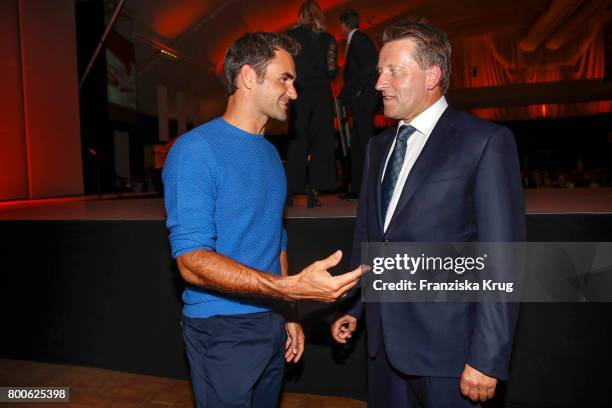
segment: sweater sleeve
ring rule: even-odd
[[[218,178],[218,170],[215,164],[215,159],[207,143],[200,135],[192,134],[180,138],[174,145],[170,151],[163,170],[163,177],[165,196],[165,205],[167,216],[167,226],[170,232],[169,238],[174,259],[191,251],[200,249],[215,250],[216,238],[215,213]]]

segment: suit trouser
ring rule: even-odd
[[[368,408],[471,408],[481,406],[472,403],[461,395],[458,378],[415,376],[404,374],[393,367],[386,354],[382,332],[381,331],[378,349],[375,357],[368,357]]]
[[[190,368],[194,397],[197,408],[237,407],[267,408],[277,406],[283,381],[284,363],[284,349],[286,337],[283,317],[273,312],[226,316],[214,316],[207,318],[190,318],[183,315],[182,326]]]
[[[288,189],[290,193],[301,193],[305,191],[307,172],[309,176],[309,184],[314,188],[320,190],[336,190],[336,181],[334,115],[333,98],[328,81],[303,85],[298,92],[298,99],[293,102],[293,109],[291,117],[291,137],[289,143],[287,159],[287,173]],[[310,153],[310,162],[307,161]]]
[[[377,109],[380,96],[378,92],[373,89],[370,91],[366,91],[357,97],[349,101],[349,108],[351,109],[353,120],[353,127],[350,137],[351,165],[351,192],[359,194],[361,185],[363,168],[363,164],[365,156],[365,150],[369,140],[374,135],[374,117]]]

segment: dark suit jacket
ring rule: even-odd
[[[349,100],[358,96],[365,90],[373,91],[377,78],[377,71],[378,53],[376,48],[368,36],[357,29],[353,34],[346,59],[343,76],[344,84],[341,97],[347,104]]]
[[[406,181],[398,204],[387,230],[383,232],[384,219],[380,209],[380,181],[385,161],[396,132],[394,127],[371,139],[367,150],[353,245],[352,262],[354,268],[360,263],[360,242],[504,242],[525,240],[524,203],[516,147],[512,133],[506,128],[458,111],[449,106],[438,121]],[[368,338],[368,351],[373,357],[376,353],[382,328],[386,352],[394,367],[409,375],[459,377],[466,363],[486,374],[501,379],[506,379],[518,308],[518,303],[364,303],[358,300],[348,313],[359,318],[364,308]]]

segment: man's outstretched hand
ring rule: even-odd
[[[361,266],[351,271],[341,275],[333,276],[327,271],[339,263],[342,257],[342,252],[338,250],[325,259],[317,261],[305,268],[298,274],[287,277],[283,283],[285,285],[284,294],[291,300],[312,300],[322,302],[333,302],[344,295],[357,284],[364,270]]]

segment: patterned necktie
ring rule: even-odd
[[[387,164],[381,187],[381,206],[383,219],[386,218],[386,213],[395,189],[396,183],[402,167],[406,151],[407,141],[410,136],[417,130],[411,125],[403,125],[399,130],[397,135],[393,152]]]

